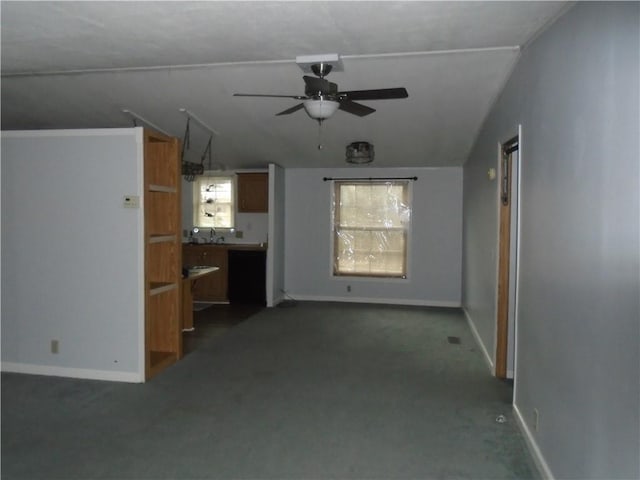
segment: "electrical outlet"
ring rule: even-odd
[[[534,408],[533,411],[533,427],[535,431],[538,431],[539,429],[539,412],[537,408]]]
[[[59,352],[59,341],[57,340],[51,340],[51,353],[54,354],[58,354]]]
[[[351,285],[347,285],[346,290],[347,288],[347,292],[351,292]]]
[[[235,235],[235,237],[239,239],[243,238],[243,232],[244,231],[236,230]]]

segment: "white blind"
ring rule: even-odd
[[[336,181],[334,195],[334,275],[380,276],[385,277],[406,277],[407,235],[410,222],[409,181],[372,181],[362,182]]]
[[[234,219],[234,202],[233,179],[228,177],[200,176],[194,182],[194,225],[201,227],[226,228],[232,228]]]

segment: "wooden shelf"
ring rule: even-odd
[[[145,197],[145,222],[147,230],[147,235],[152,236],[174,234],[178,235],[182,226],[176,223],[176,218],[180,218],[180,202],[181,200],[179,195],[169,195],[165,193],[154,191],[148,191]]]
[[[153,282],[150,283],[150,284],[150,290],[149,294],[152,296],[156,295],[173,290],[178,287],[176,283]]]
[[[172,234],[168,235],[151,235],[149,239],[149,243],[151,244],[162,243],[173,242],[177,242],[177,236]]]
[[[178,139],[145,130],[144,139],[144,184],[145,252],[145,280],[147,284],[145,303],[145,378],[150,378],[182,357],[181,300],[182,258],[181,239],[180,151]]]
[[[177,188],[175,187],[159,185],[154,184],[150,184],[148,188],[148,190],[153,192],[170,193],[177,193]]]

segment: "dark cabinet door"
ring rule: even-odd
[[[229,282],[228,287],[229,301],[233,304],[255,304],[266,305],[266,252],[262,251],[234,250],[229,250],[228,259],[228,278]]]
[[[264,213],[268,212],[268,173],[239,173],[237,178],[238,198],[238,212],[247,213]]]

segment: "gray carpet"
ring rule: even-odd
[[[206,309],[211,307],[213,303],[207,302],[193,302],[192,310],[195,312],[198,312]]]
[[[140,385],[9,374],[2,374],[2,478],[219,479],[361,479],[538,478],[510,410],[511,386],[491,377],[460,311],[454,310],[345,304],[301,303],[294,307],[266,309],[205,344],[147,383]],[[500,413],[506,416],[507,423],[495,423]],[[460,344],[448,343],[451,336],[460,337]]]

